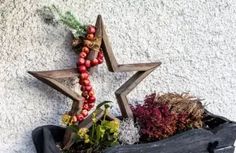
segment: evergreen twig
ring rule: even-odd
[[[82,25],[71,12],[68,11],[63,14],[61,12],[55,5],[52,5],[51,10],[55,12],[59,17],[59,21],[63,23],[66,26],[72,30],[75,30],[73,31],[72,31],[74,35],[74,37],[79,38],[77,37],[84,36],[86,32],[86,25]]]

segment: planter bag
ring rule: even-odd
[[[225,118],[211,114],[212,113],[207,112],[208,115],[206,116],[204,122],[209,126],[204,129],[194,129],[181,133],[177,134],[166,139],[154,142],[142,144],[126,145],[120,145],[104,150],[104,153],[234,153],[234,144],[236,137],[236,123],[232,122]],[[58,126],[48,125],[40,127],[36,128],[32,133],[33,141],[36,147],[37,153],[62,153],[56,145],[63,141],[64,134],[66,129]]]
[[[37,153],[61,153],[59,149],[56,145],[56,143],[58,143],[62,141],[64,136],[65,130],[66,129],[58,126],[49,125],[45,125],[47,126],[43,126],[36,128],[37,129],[33,130],[32,135],[33,141],[36,148]]]

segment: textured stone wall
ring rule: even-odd
[[[50,70],[74,67],[75,63],[75,56],[68,43],[69,38],[68,31],[61,25],[54,26],[45,24],[36,11],[46,5],[55,4],[63,10],[70,10],[75,13],[82,23],[94,23],[98,14],[102,15],[116,56],[119,63],[129,63],[161,61],[163,64],[144,80],[129,96],[131,103],[143,101],[144,95],[153,92],[178,92],[189,91],[194,95],[203,99],[208,109],[214,113],[236,121],[236,76],[236,0],[124,0],[10,0],[0,0],[0,126],[0,153],[34,153],[35,150],[31,141],[31,131],[38,126],[46,124],[59,124],[61,114],[70,107],[71,101],[49,87],[27,74],[27,70]],[[92,80],[96,90],[98,101],[109,100],[114,100],[113,113],[120,114],[115,100],[114,91],[133,73],[117,73],[113,74],[107,71],[105,63],[95,73]]]

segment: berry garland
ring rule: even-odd
[[[99,50],[97,58],[90,60],[89,61],[88,56],[91,50],[91,46],[87,45],[87,43],[84,43],[78,58],[76,65],[77,65],[77,69],[80,75],[79,76],[79,84],[81,85],[81,89],[82,93],[83,101],[82,111],[78,114],[72,117],[72,121],[73,123],[80,122],[84,120],[84,118],[88,116],[88,111],[90,111],[95,105],[95,103],[96,99],[95,94],[89,79],[89,70],[90,68],[102,63],[103,63],[103,53],[101,47]],[[96,40],[95,35],[96,29],[94,26],[90,25],[87,28],[86,39],[85,37],[84,42],[88,41],[93,42],[97,41]]]
[[[89,72],[90,68],[98,65],[99,64],[103,63],[103,53],[101,48],[100,47],[101,38],[97,38],[95,35],[96,31],[96,27],[92,25],[88,25],[88,26],[81,24],[71,12],[65,12],[65,14],[61,13],[61,11],[53,5],[52,7],[48,7],[44,8],[47,9],[52,17],[58,16],[59,17],[58,21],[62,23],[67,27],[69,28],[72,33],[74,37],[74,39],[72,42],[72,47],[74,47],[76,52],[79,51],[79,55],[76,63],[78,72],[80,74],[78,78],[79,78],[79,83],[81,86],[82,95],[83,99],[82,100],[83,106],[82,106],[75,116],[74,113],[65,113],[62,117],[62,122],[68,125],[74,124],[82,121],[88,116],[88,112],[95,106],[96,97],[95,96],[94,91],[90,82],[89,76]],[[97,57],[93,59],[89,58],[90,53],[91,51],[96,52],[98,52]]]

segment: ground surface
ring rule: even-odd
[[[31,131],[38,126],[46,124],[59,124],[60,115],[71,106],[71,101],[27,74],[27,70],[49,70],[74,67],[75,63],[75,55],[71,50],[68,44],[69,37],[68,32],[63,26],[54,26],[45,24],[36,11],[46,5],[55,4],[63,10],[72,10],[83,23],[94,23],[98,13],[102,15],[116,56],[119,63],[151,62],[160,61],[164,64],[157,69],[129,95],[131,103],[143,101],[144,95],[155,91],[160,92],[178,92],[189,91],[194,95],[204,99],[207,108],[214,113],[236,121],[236,76],[236,0],[230,0],[131,0],[109,0],[54,0],[0,0],[0,99],[0,153],[35,153],[31,138]],[[101,65],[95,73],[92,80],[96,90],[98,101],[109,100],[114,100],[113,113],[119,114],[118,108],[113,93],[131,74],[127,73],[118,73],[112,74],[107,71],[106,65]]]

